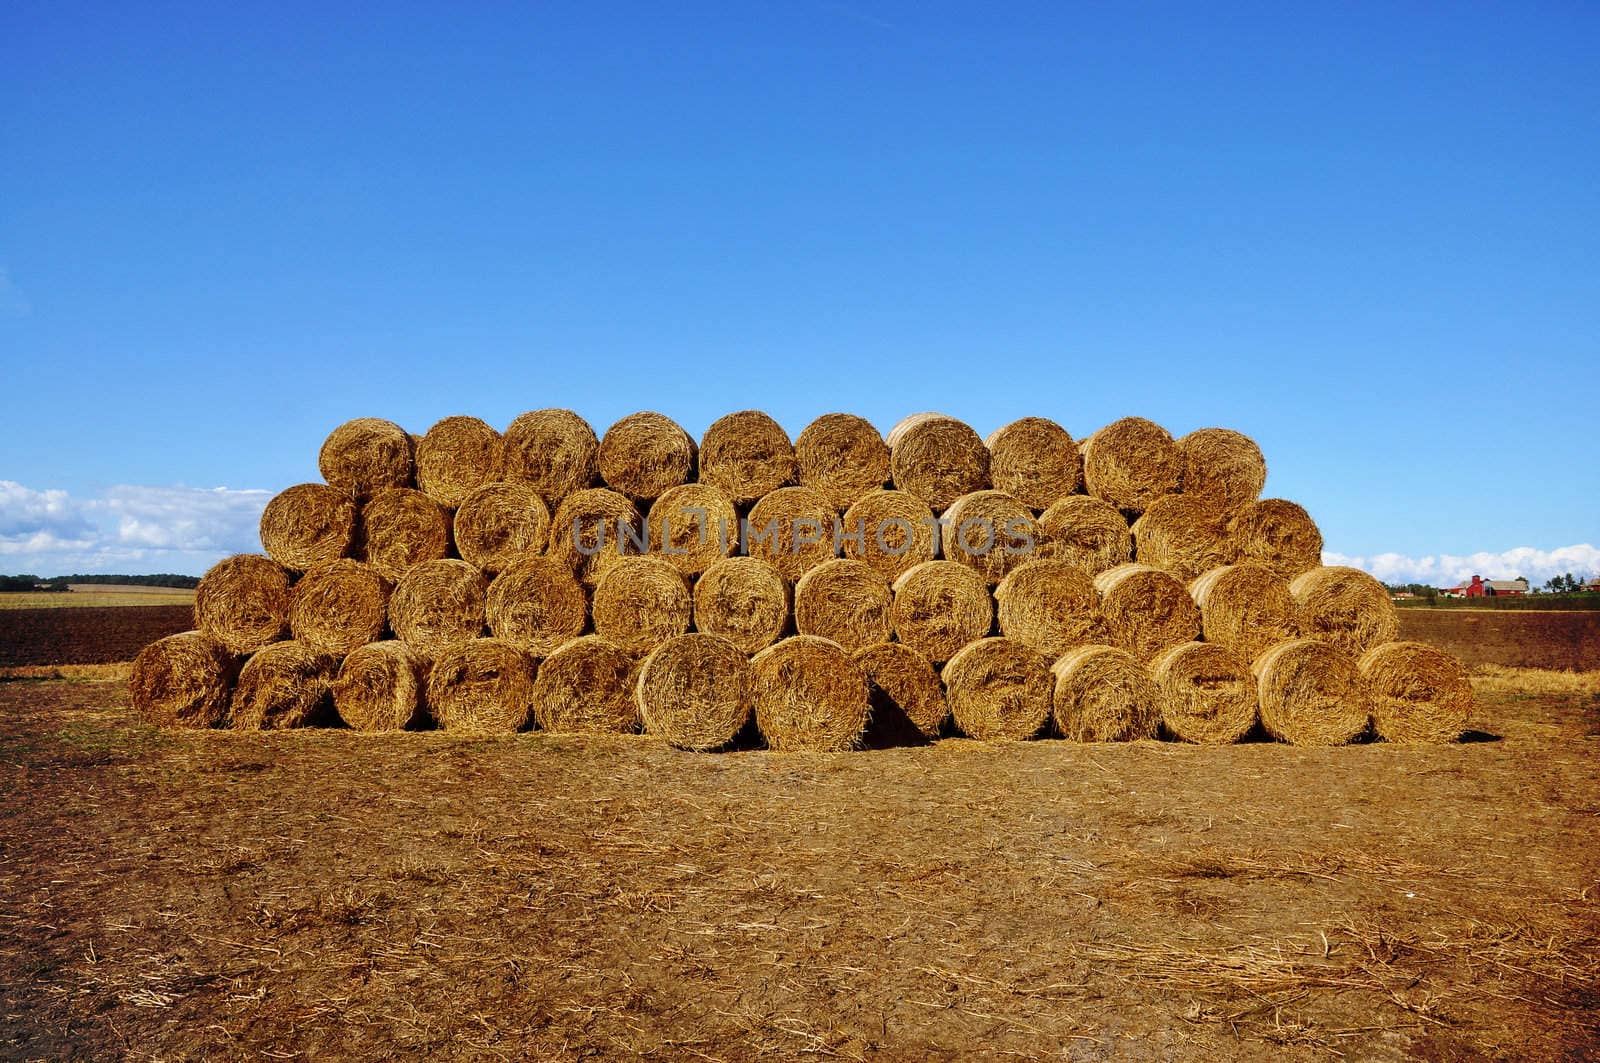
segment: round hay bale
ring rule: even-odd
[[[713,634],[689,633],[665,641],[642,663],[634,695],[646,731],[679,748],[700,751],[720,748],[730,743],[749,721],[754,693],[754,672],[747,657],[731,641]]]
[[[794,581],[808,570],[836,556],[836,514],[824,495],[811,488],[795,486],[780,488],[761,498],[748,513],[745,550],[748,555],[764,559],[773,564],[785,578]]]
[[[294,640],[316,650],[342,657],[367,644],[381,639],[387,626],[388,604],[393,585],[372,565],[348,559],[341,559],[312,568],[295,584],[290,598],[289,625]]]
[[[1399,626],[1397,611],[1387,588],[1373,576],[1358,569],[1342,566],[1319,566],[1296,576],[1288,586],[1297,610],[1298,629],[1301,635],[1338,646],[1357,657],[1374,647],[1396,640]]]
[[[739,539],[738,513],[728,498],[720,489],[699,482],[670,488],[651,504],[646,523],[650,552],[670,563],[687,577],[697,575],[737,550]]]
[[[1212,569],[1235,561],[1237,552],[1228,534],[1228,511],[1214,501],[1173,493],[1156,499],[1133,524],[1134,558],[1140,563],[1166,569],[1184,583]]]
[[[500,481],[482,485],[466,496],[453,518],[453,535],[457,551],[462,559],[489,573],[498,572],[525,555],[543,553],[550,541],[551,518],[548,508],[532,484]]]
[[[288,636],[291,595],[289,574],[278,564],[262,555],[240,554],[225,558],[207,571],[196,588],[194,603],[195,627],[234,654],[247,654]]]
[[[489,583],[484,616],[492,635],[538,657],[545,656],[583,632],[587,622],[587,600],[583,589],[569,568],[555,559],[535,555],[525,556],[509,565]]]
[[[1185,495],[1210,499],[1226,508],[1234,508],[1257,499],[1265,484],[1267,469],[1263,454],[1254,440],[1234,430],[1221,428],[1204,428],[1189,433],[1176,441],[1181,460],[1180,489]]]
[[[341,666],[332,687],[334,707],[339,717],[352,729],[365,732],[384,732],[409,730],[421,725],[426,716],[424,696],[428,669],[424,661],[398,640],[373,641],[350,652]]]
[[[234,730],[247,731],[291,729],[321,723],[330,703],[331,688],[340,666],[336,656],[293,641],[270,644],[253,654],[241,669],[231,702],[231,725]]]
[[[1308,569],[1320,566],[1323,541],[1320,531],[1303,507],[1284,499],[1267,499],[1246,504],[1234,513],[1229,530],[1239,559],[1264,562],[1290,580]]]
[[[352,550],[356,535],[358,507],[353,499],[338,489],[324,484],[300,484],[286,489],[269,501],[262,514],[259,531],[263,548],[272,559],[292,571],[303,572],[316,565],[347,556]]]
[[[622,557],[639,552],[646,532],[640,512],[626,496],[606,488],[591,488],[575,492],[562,500],[551,520],[548,554],[561,561],[574,571],[582,582],[592,585],[610,564]]]
[[[1159,497],[1178,490],[1183,466],[1176,443],[1166,429],[1144,418],[1126,417],[1102,428],[1080,444],[1085,484],[1088,492],[1109,502],[1124,511],[1141,512]]]
[[[1003,635],[1029,646],[1052,661],[1074,647],[1102,641],[1105,636],[1099,609],[1099,597],[1091,577],[1075,565],[1061,560],[1037,558],[1021,565],[1004,578],[995,591],[998,624]]]
[[[431,660],[451,644],[477,638],[484,632],[487,582],[478,570],[466,562],[454,559],[441,559],[417,564],[396,584],[389,603],[390,626],[394,633],[424,660]]]
[[[505,447],[500,433],[478,418],[467,416],[451,416],[443,419],[432,426],[417,445],[415,457],[417,486],[442,506],[454,510],[475,490],[484,484],[501,481],[504,475]]]
[[[1082,462],[1078,445],[1067,431],[1054,421],[1039,417],[1025,417],[995,430],[984,442],[990,454],[990,479],[995,489],[1011,495],[1034,511],[1044,510],[1063,497],[1074,495],[1082,487]]]
[[[1130,741],[1157,737],[1162,714],[1160,694],[1146,667],[1127,651],[1104,645],[1086,645],[1069,650],[1054,663],[1053,714],[1058,729],[1066,739],[1081,742]]]
[[[747,504],[790,482],[795,475],[795,451],[788,435],[774,419],[761,411],[747,410],[722,416],[707,429],[699,448],[699,481],[720,490],[738,505]]]
[[[869,684],[872,729],[894,730],[894,722],[887,717],[900,717],[924,737],[932,738],[938,735],[950,711],[938,674],[926,656],[903,643],[881,642],[858,650],[852,656]]]
[[[694,625],[698,631],[723,637],[745,654],[753,654],[776,641],[787,627],[790,608],[790,587],[774,566],[758,558],[739,556],[717,561],[697,579],[693,593]]]
[[[476,638],[452,644],[440,652],[429,673],[426,697],[433,714],[441,729],[468,734],[510,734],[522,730],[530,720],[536,664],[533,658],[510,642],[495,638]]]
[[[693,440],[676,422],[658,413],[642,412],[624,417],[607,430],[600,443],[597,456],[600,475],[607,486],[633,499],[650,500],[658,497],[668,489],[691,480],[695,469],[696,448]]]
[[[1054,684],[1048,660],[1039,652],[1015,640],[1002,637],[983,638],[964,647],[947,662],[941,672],[954,721],[963,733],[976,740],[1024,740],[1037,735],[1051,716]]]
[[[601,576],[595,588],[592,612],[595,633],[635,655],[645,655],[662,643],[689,630],[692,616],[692,597],[684,577],[671,565],[657,557],[635,556],[620,559]]]
[[[902,491],[880,489],[869,492],[849,506],[842,518],[841,547],[845,557],[872,565],[891,582],[916,565],[938,557],[937,522],[928,504],[916,496]]]
[[[1126,518],[1113,504],[1094,496],[1074,495],[1060,499],[1045,510],[1038,521],[1040,541],[1037,551],[1041,556],[1068,561],[1092,576],[1132,560],[1132,535]]]
[[[593,734],[628,734],[639,730],[639,713],[634,694],[639,661],[624,649],[599,636],[589,635],[566,642],[541,663],[532,690],[533,715],[541,729],[551,732]]]
[[[984,490],[961,496],[945,512],[942,519],[943,532],[942,551],[947,559],[963,564],[979,573],[989,585],[997,584],[1009,572],[1032,557],[1039,537],[1038,526],[1030,510],[1014,497],[997,490]]]
[[[1184,741],[1202,744],[1229,744],[1238,742],[1252,729],[1257,717],[1257,687],[1248,665],[1234,652],[1219,644],[1192,642],[1168,648],[1149,664],[1161,697],[1162,720],[1169,732]]]
[[[579,414],[565,409],[543,409],[520,414],[508,427],[503,435],[504,458],[504,477],[508,482],[523,483],[533,488],[548,507],[557,506],[562,499],[596,483],[599,441],[593,429]]]
[[[1368,731],[1373,708],[1367,683],[1360,675],[1355,658],[1338,647],[1312,639],[1294,639],[1269,648],[1254,662],[1260,717],[1266,731],[1277,740],[1297,745],[1345,745]]]
[[[1101,599],[1101,611],[1111,643],[1131,653],[1141,661],[1148,662],[1165,650],[1197,639],[1201,631],[1199,611],[1183,584],[1167,572],[1147,565],[1128,563],[1101,573],[1094,582]]]
[[[828,561],[804,574],[794,587],[794,612],[797,633],[825,638],[852,652],[888,639],[892,630],[892,612],[893,594],[888,580],[876,569],[862,561],[839,558]]]
[[[893,624],[897,639],[924,654],[935,664],[949,660],[965,645],[988,635],[994,623],[994,604],[982,577],[973,570],[955,562],[939,560],[922,563],[902,574],[894,583]]]
[[[889,438],[892,486],[921,498],[936,510],[944,510],[958,498],[989,487],[990,455],[981,438],[969,425],[939,413],[919,413],[903,419],[890,431]]]
[[[440,505],[423,492],[405,488],[391,488],[380,491],[361,507],[357,555],[391,581],[397,581],[416,563],[447,557],[450,546],[450,516]]]
[[[357,499],[363,499],[385,488],[412,486],[414,473],[412,436],[392,421],[375,418],[357,418],[335,428],[326,439],[319,452],[319,469],[327,484]]]
[[[851,414],[831,413],[817,418],[800,433],[795,442],[796,475],[799,484],[819,490],[836,510],[844,510],[869,493],[882,488],[890,478],[890,452],[880,433],[869,421]]]
[[[1474,705],[1474,694],[1465,670],[1457,659],[1438,648],[1412,641],[1399,641],[1372,648],[1362,655],[1357,665],[1372,695],[1373,722],[1377,735],[1389,743],[1453,742],[1459,739]]]
[[[144,719],[161,727],[210,728],[221,725],[228,717],[231,693],[238,670],[237,661],[222,643],[196,630],[167,636],[149,644],[135,657],[127,683],[131,702]]]
[[[846,649],[829,639],[798,634],[757,653],[750,661],[754,676],[754,700],[757,725],[772,751],[840,751],[856,747],[868,721],[870,702],[866,679]]]
[[[1190,593],[1199,610],[1204,641],[1226,646],[1246,661],[1253,661],[1269,647],[1296,638],[1299,633],[1294,602],[1287,582],[1268,566],[1255,562],[1216,567],[1190,583]]]

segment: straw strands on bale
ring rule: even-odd
[[[345,658],[332,687],[334,707],[339,717],[352,729],[367,732],[381,732],[407,730],[420,726],[426,718],[425,703],[426,663],[401,642],[391,639],[358,647]]]
[[[671,565],[656,557],[634,556],[620,559],[601,576],[595,588],[591,612],[595,632],[634,655],[643,655],[666,640],[688,631],[692,614],[692,598],[684,577]]]
[[[487,572],[498,572],[524,555],[542,553],[549,544],[551,520],[548,508],[532,485],[524,483],[494,482],[482,485],[466,496],[455,515],[453,525],[454,542],[460,557]]]
[[[315,649],[341,657],[366,644],[380,640],[386,628],[391,585],[372,565],[348,559],[340,559],[311,569],[294,586],[290,599],[289,626],[294,640]]]
[[[713,422],[703,437],[699,449],[699,482],[721,490],[736,505],[745,505],[790,482],[796,473],[794,448],[786,432],[772,417],[760,411],[748,410],[726,415]]]
[[[467,416],[450,416],[434,424],[417,444],[415,458],[417,486],[442,506],[453,510],[460,506],[467,496],[484,484],[503,480],[505,459],[504,442],[499,432],[478,418]]]
[[[583,632],[587,622],[587,601],[583,588],[565,565],[549,557],[526,556],[507,567],[489,583],[484,616],[493,635],[536,656],[544,656]]]
[[[1167,649],[1197,639],[1201,632],[1199,610],[1182,584],[1167,572],[1147,565],[1129,563],[1106,571],[1095,577],[1095,586],[1101,597],[1101,612],[1110,641],[1147,663]]]
[[[1299,575],[1288,585],[1297,609],[1298,626],[1302,635],[1339,646],[1355,656],[1395,639],[1398,631],[1398,616],[1389,592],[1376,578],[1361,570],[1342,566],[1316,567]]]
[[[646,731],[677,747],[690,750],[712,750],[728,745],[750,719],[754,690],[754,672],[748,659],[734,644],[720,636],[695,632],[672,638],[660,645],[642,664],[634,696]]]
[[[412,650],[425,659],[431,659],[451,644],[476,638],[482,634],[485,624],[487,582],[479,570],[462,560],[441,559],[415,565],[396,586],[390,598],[389,611],[390,625],[396,636],[405,641]]]
[[[1081,443],[1084,478],[1087,491],[1126,511],[1141,512],[1159,497],[1179,490],[1182,462],[1176,443],[1164,428],[1144,418],[1126,417],[1102,428]]]
[[[206,728],[215,727],[227,720],[231,690],[239,668],[235,659],[221,643],[200,632],[191,631],[172,635],[153,642],[140,651],[132,665],[128,685],[131,702],[143,718],[155,725],[167,727]]]
[[[833,413],[819,417],[804,429],[795,441],[796,476],[799,484],[819,490],[836,510],[844,510],[870,492],[880,489],[888,482],[890,474],[889,450],[880,433],[869,421],[851,414]]]
[[[1236,512],[1230,524],[1229,533],[1240,560],[1260,561],[1269,565],[1286,578],[1291,579],[1308,569],[1320,566],[1323,541],[1321,533],[1304,508],[1293,502],[1281,499],[1268,499],[1246,504]]]
[[[326,483],[357,499],[363,499],[385,488],[411,486],[414,476],[413,437],[393,422],[376,418],[357,418],[335,428],[322,445],[319,455],[319,469]]]
[[[889,583],[880,572],[864,562],[840,558],[828,561],[804,574],[794,587],[794,616],[796,630],[801,634],[818,636],[831,640],[851,652],[888,639],[892,629],[892,591]]]
[[[584,583],[593,584],[608,565],[620,557],[640,551],[646,534],[640,512],[626,496],[606,488],[591,488],[575,492],[560,502],[551,521],[548,553],[575,571]]]
[[[806,571],[835,556],[835,513],[825,496],[811,488],[794,486],[781,488],[766,495],[753,506],[747,518],[748,538],[744,545],[747,554],[769,561],[790,581],[796,580]]]
[[[196,589],[194,607],[195,627],[234,654],[247,654],[288,635],[291,593],[288,573],[271,559],[259,555],[241,554],[223,559],[206,572]]]
[[[1048,660],[1039,652],[1015,640],[997,636],[972,642],[950,659],[941,672],[954,722],[969,737],[981,740],[1021,740],[1035,736],[1051,717],[1054,684]]]
[[[1075,494],[1082,485],[1082,464],[1078,445],[1067,431],[1054,421],[1039,417],[1025,417],[996,430],[984,441],[990,453],[990,478],[994,489],[1008,493],[1033,510],[1044,510],[1060,499]]]
[[[845,649],[829,639],[797,634],[758,653],[750,660],[754,678],[753,694],[757,725],[771,750],[840,751],[856,747],[868,721],[870,702],[866,678]]]
[[[696,580],[693,593],[694,626],[699,631],[724,637],[745,654],[753,654],[777,640],[786,629],[790,610],[790,587],[774,566],[758,558],[737,555],[717,562]]]
[[[1038,558],[1026,562],[1007,575],[995,591],[999,627],[1003,635],[1029,646],[1053,660],[1071,648],[1104,640],[1103,624],[1099,612],[1099,596],[1090,575],[1066,561]]]
[[[532,689],[533,715],[541,729],[552,732],[598,734],[633,733],[638,729],[639,715],[634,693],[639,660],[620,647],[599,636],[589,635],[567,642],[541,662]]]
[[[597,456],[599,472],[607,486],[633,499],[650,500],[657,498],[668,489],[688,481],[694,472],[696,453],[694,441],[676,422],[658,413],[640,412],[625,417],[608,429],[600,443]]]
[[[548,506],[555,506],[568,495],[593,485],[597,475],[598,438],[589,423],[572,411],[563,409],[543,409],[522,414],[509,425],[503,436],[505,480],[531,486]]]
[[[331,688],[339,667],[338,657],[297,642],[277,642],[261,649],[251,656],[240,671],[231,706],[231,727],[243,731],[292,729],[317,723],[329,705]]]
[[[942,523],[944,528],[942,549],[945,557],[969,567],[980,574],[988,585],[996,584],[1010,571],[1031,556],[1039,535],[1037,525],[1031,512],[1015,498],[998,490],[984,490],[961,496],[944,512]]]
[[[1367,732],[1373,708],[1367,684],[1358,671],[1356,658],[1338,647],[1312,639],[1299,639],[1277,644],[1258,658],[1252,667],[1256,676],[1260,718],[1266,731],[1276,739],[1298,745],[1343,745]]]
[[[1041,556],[1068,561],[1092,576],[1132,560],[1132,534],[1126,519],[1113,504],[1092,496],[1075,495],[1060,499],[1043,512],[1038,521],[1040,542],[1037,552]]]
[[[441,729],[469,734],[510,734],[526,727],[531,711],[536,666],[533,658],[511,643],[497,638],[477,638],[453,644],[441,652],[430,670],[427,689],[427,702]]]
[[[1138,562],[1164,568],[1184,583],[1216,567],[1230,563],[1236,559],[1227,533],[1228,511],[1212,500],[1171,493],[1156,499],[1132,525],[1135,557]]]
[[[990,455],[980,436],[969,426],[959,420],[935,413],[920,413],[905,418],[892,429],[887,439],[891,456],[891,474],[895,486],[922,499],[941,512],[958,498],[989,486]]]
[[[988,635],[994,622],[993,602],[982,577],[971,569],[951,561],[929,561],[916,566],[901,575],[894,583],[893,624],[897,640],[923,653],[935,664],[947,661],[965,645]]]
[[[379,492],[361,507],[357,556],[373,566],[390,581],[398,581],[415,563],[447,557],[450,544],[450,517],[439,504],[421,491],[405,488],[389,488]]]
[[[902,643],[882,642],[857,650],[853,657],[869,684],[872,730],[894,730],[890,715],[901,716],[925,738],[937,737],[948,714],[948,706],[938,674],[926,656]]]
[[[1252,439],[1234,430],[1221,428],[1204,428],[1189,433],[1176,441],[1182,464],[1180,483],[1184,496],[1208,498],[1225,507],[1235,507],[1257,499],[1265,483],[1267,471],[1265,460],[1259,447]]]
[[[922,499],[903,491],[878,489],[868,493],[849,506],[843,515],[840,541],[844,557],[869,563],[892,582],[907,570],[925,561],[933,560],[938,556],[937,524],[932,511]]]
[[[344,557],[350,553],[355,539],[358,511],[357,503],[348,495],[336,488],[323,484],[300,484],[286,489],[269,501],[262,514],[259,531],[264,550],[272,559],[290,570],[302,572],[318,564]]]
[[[1453,742],[1460,737],[1473,707],[1473,692],[1464,668],[1458,660],[1441,650],[1418,642],[1400,641],[1370,649],[1360,658],[1358,666],[1372,694],[1373,722],[1378,736],[1389,742]]]
[[[651,553],[667,561],[684,575],[697,575],[737,549],[739,539],[738,516],[733,504],[721,490],[701,483],[692,483],[670,488],[651,504],[647,518],[648,544]]]
[[[1161,720],[1161,696],[1146,667],[1126,651],[1106,645],[1087,645],[1070,650],[1054,662],[1053,714],[1058,729],[1066,739],[1082,742],[1127,741],[1157,737]]]
[[[1190,594],[1200,611],[1203,637],[1206,642],[1227,646],[1245,661],[1253,661],[1264,651],[1275,644],[1295,638],[1299,630],[1296,620],[1296,608],[1287,582],[1271,568],[1257,561],[1216,567],[1190,583]]]
[[[1247,663],[1226,647],[1209,643],[1192,642],[1169,648],[1149,665],[1161,696],[1163,722],[1170,733],[1184,741],[1205,744],[1229,744],[1237,742],[1253,727],[1257,716],[1257,685]]]

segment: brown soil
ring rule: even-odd
[[[0,610],[0,666],[104,663],[131,660],[145,645],[162,637],[193,627],[193,605],[126,606]]]
[[[1493,665],[1561,670],[1600,670],[1600,611],[1524,611],[1406,608],[1399,610],[1400,637],[1435,644],[1458,656],[1468,666]]]

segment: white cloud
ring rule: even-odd
[[[1536,587],[1552,577],[1569,572],[1580,577],[1590,577],[1600,574],[1600,550],[1588,543],[1547,550],[1529,547],[1518,547],[1497,553],[1484,551],[1462,556],[1444,554],[1417,558],[1394,553],[1385,553],[1367,557],[1353,557],[1331,552],[1322,554],[1324,564],[1359,568],[1390,584],[1422,583],[1437,586],[1453,586],[1469,580],[1475,574],[1488,579],[1510,579],[1523,575]]]

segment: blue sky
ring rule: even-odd
[[[794,433],[822,411],[857,411],[886,429],[904,413],[937,408],[987,430],[1027,413],[1054,417],[1077,436],[1131,412],[1181,431],[1220,423],[1259,439],[1272,466],[1268,492],[1302,501],[1323,526],[1329,552],[1399,576],[1483,551],[1490,565],[1600,566],[1600,467],[1592,440],[1600,367],[1600,8],[1592,5],[984,5],[798,1],[741,4],[253,5],[10,3],[0,6],[0,363],[10,399],[0,443],[0,570],[199,570],[221,553],[253,547],[253,518],[266,494],[314,476],[319,440],[348,416],[384,415],[420,432],[440,416],[467,411],[502,427],[524,409],[567,405],[603,427],[642,407],[669,413],[696,435],[723,411],[762,406]]]

